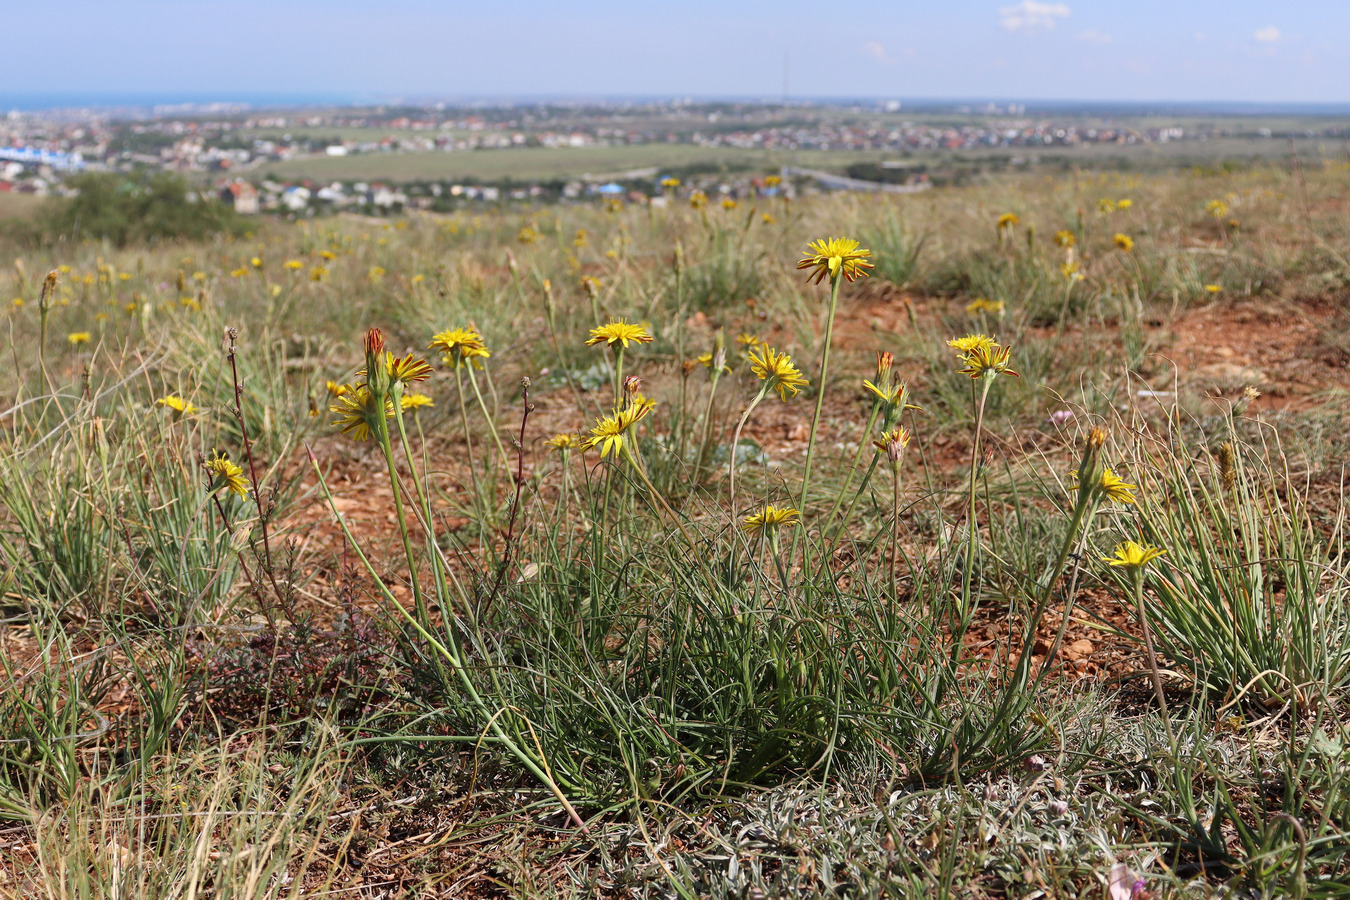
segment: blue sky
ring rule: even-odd
[[[266,93],[379,99],[396,97],[661,95],[780,97],[785,55],[790,59],[789,91],[793,97],[868,96],[888,97],[1301,102],[1350,102],[1350,4],[1341,0],[1265,2],[1253,0],[1019,0],[857,3],[613,0],[450,2],[423,0],[235,0],[228,2],[48,0],[9,4],[4,17],[8,39],[0,61],[0,96],[40,93],[206,95],[221,99]]]

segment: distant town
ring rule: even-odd
[[[257,111],[236,106],[167,108],[136,116],[96,110],[12,111],[0,118],[0,191],[48,196],[70,191],[70,178],[84,172],[177,172],[247,215],[272,210],[295,215],[353,208],[379,212],[405,208],[448,209],[462,204],[575,199],[611,195],[665,199],[672,167],[637,165],[598,175],[565,172],[534,177],[465,175],[438,178],[404,171],[396,164],[382,177],[343,176],[337,161],[382,156],[391,160],[436,154],[462,161],[474,154],[555,151],[560,155],[603,148],[690,147],[686,190],[700,182],[696,149],[758,152],[752,159],[781,160],[772,170],[801,177],[820,188],[916,190],[926,187],[946,156],[1001,152],[1008,165],[1088,149],[1189,145],[1197,149],[1219,141],[1317,140],[1341,146],[1350,134],[1347,120],[1217,116],[1180,119],[1123,119],[1067,113],[1029,115],[1021,104],[961,106],[942,113],[909,114],[898,100],[847,106],[676,102],[643,104],[551,105],[451,108],[445,106]],[[756,173],[722,171],[713,179],[720,194],[750,190]],[[791,155],[818,156],[833,151],[822,171],[794,163]]]

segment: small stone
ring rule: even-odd
[[[1084,639],[1080,639],[1067,645],[1064,650],[1064,655],[1068,660],[1073,661],[1084,659],[1092,655],[1095,651],[1095,647],[1091,641]]]

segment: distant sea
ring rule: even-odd
[[[0,85],[0,115],[10,111],[109,111],[121,116],[297,108],[393,106],[428,107],[440,103],[453,108],[551,104],[611,105],[680,102],[687,105],[728,103],[779,104],[781,99],[741,96],[588,96],[543,94],[503,96],[439,96],[425,93],[387,94],[230,91],[208,92],[8,92]],[[1014,103],[1023,115],[1168,116],[1350,116],[1350,103],[1312,103],[1248,101],[1087,100],[990,97],[979,98],[831,97],[793,97],[787,104],[811,107],[846,106],[884,106],[899,101],[898,110],[918,112],[954,112],[982,114],[994,106],[1001,113]]]

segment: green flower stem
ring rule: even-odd
[[[733,517],[736,513],[735,498],[735,469],[740,436],[745,425],[753,411],[766,395],[771,385],[769,380],[764,381],[758,394],[746,409],[739,421],[731,443],[729,465],[729,502]]]
[[[981,439],[986,399],[993,380],[991,376],[981,376],[979,388],[972,381],[972,397],[975,415],[975,421],[968,490],[967,516],[968,522],[968,536],[966,557],[963,573],[960,616],[960,622],[955,634],[953,652],[958,652],[974,609],[971,602],[972,583],[979,538],[976,504],[977,493],[976,486],[981,453]]]
[[[409,574],[417,615],[422,622],[427,620],[427,611],[417,572],[416,558],[412,546],[401,497],[400,480],[396,469],[388,423],[383,410],[384,398],[374,398],[375,408],[374,417],[377,421],[376,437],[385,458],[392,489],[398,525],[409,568]],[[402,385],[397,383],[391,390],[389,396],[396,411],[401,407]]]
[[[1157,660],[1143,595],[1143,571],[1141,566],[1131,566],[1131,579],[1133,584],[1136,604],[1142,631],[1153,684],[1173,755],[1178,755],[1179,747],[1172,727],[1163,689]]]
[[[494,419],[489,413],[475,377],[472,364],[466,366],[470,383],[491,435],[496,445],[506,470],[510,472],[510,461],[505,451],[496,427]]]
[[[866,425],[853,460],[846,473],[846,479],[837,496],[834,504],[823,521],[826,528],[833,519],[850,487],[854,476],[860,463],[862,455],[868,444],[868,440],[879,415],[881,406],[880,402],[874,402]],[[848,515],[841,521],[836,531],[836,542],[848,522]],[[853,509],[850,505],[849,512]]]
[[[436,539],[432,528],[433,516],[429,493],[424,484],[426,464],[423,456],[423,478],[419,479],[414,471],[412,479],[417,496],[422,508],[425,522],[426,540],[433,545]],[[447,596],[444,571],[441,564],[443,560],[438,553],[432,553],[432,567],[436,585],[438,599],[444,601]],[[401,411],[396,416],[396,421],[403,451],[411,466],[413,458],[409,444],[406,428]],[[425,452],[425,442],[419,418],[417,424],[421,445]]]
[[[698,482],[705,461],[710,451],[710,444],[713,438],[713,427],[715,412],[715,401],[718,384],[722,373],[720,367],[716,366],[715,356],[713,362],[714,369],[711,374],[710,394],[704,416],[704,431],[697,459],[695,463],[694,482]]]
[[[842,273],[842,268],[832,277],[830,302],[821,361],[817,398],[812,420],[803,472],[803,480],[799,508],[805,512],[814,452],[827,384],[828,370],[833,328]],[[794,535],[794,548],[797,541]]]
[[[466,444],[466,460],[470,473],[471,486],[473,493],[475,510],[479,518],[479,527],[484,529],[487,516],[486,502],[479,484],[476,468],[471,432],[468,419],[466,395],[463,386],[463,381],[457,366],[455,372],[455,378],[464,436]]]
[[[317,460],[311,450],[310,457],[323,493],[347,541],[380,591],[391,604],[446,660],[455,671],[471,702],[487,720],[486,730],[491,731],[498,742],[550,790],[582,832],[589,835],[587,826],[563,793],[558,781],[546,771],[547,765],[543,760],[537,761],[520,747],[500,724],[501,712],[489,713],[487,705],[477,690],[462,661],[462,653],[454,636],[454,629],[448,629],[449,646],[435,637],[399,603],[378,575],[374,567],[349,530],[345,519],[337,509]]]
[[[691,548],[696,547],[696,543],[675,511],[653,485],[646,474],[637,458],[633,454],[628,441],[624,441],[621,447],[621,451],[626,459],[639,476],[651,497],[657,502],[652,505],[658,505],[661,510],[670,516]]]
[[[819,424],[827,385],[829,359],[839,291],[843,273],[843,266],[831,278],[831,292],[820,369],[817,398],[809,434],[807,451],[804,466],[800,501],[797,507],[806,514],[811,471]],[[805,526],[794,534],[791,552],[791,557],[795,559],[798,540]]]

